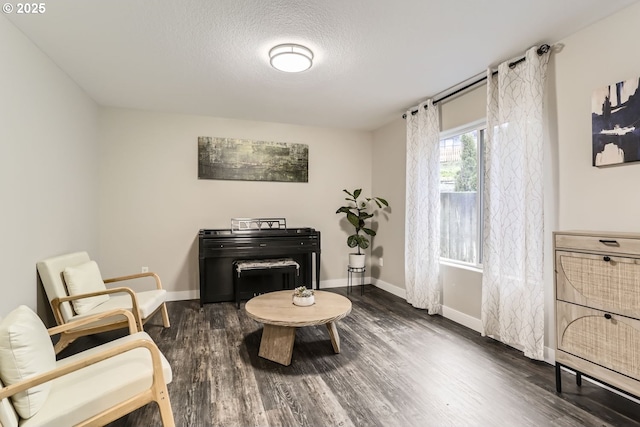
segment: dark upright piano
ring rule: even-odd
[[[199,234],[199,254],[200,300],[201,304],[219,302],[234,301],[233,276],[233,261],[240,259],[261,259],[287,257],[294,259],[300,266],[298,284],[311,287],[314,267],[315,272],[316,290],[319,288],[321,240],[320,232],[312,228],[287,228],[284,219],[233,219],[231,229],[200,229]],[[256,294],[281,288],[281,283],[267,282],[258,278],[248,288],[246,292],[240,294],[241,299],[248,299]],[[238,227],[237,221],[242,221]]]

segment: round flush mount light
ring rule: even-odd
[[[313,58],[313,54],[311,50],[301,45],[293,44],[282,44],[272,48],[269,53],[270,62],[273,67],[281,71],[294,73],[305,71],[311,67]]]

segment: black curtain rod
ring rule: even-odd
[[[456,90],[446,95],[441,98],[434,100],[432,104],[434,105],[470,88],[487,79],[486,75],[477,80],[468,84],[463,87]],[[546,44],[542,44],[537,50],[537,54],[540,56],[550,51],[550,45]],[[509,68],[513,68],[518,64],[525,61],[527,57],[523,57],[509,64]],[[410,111],[412,116],[418,113],[418,109]],[[498,74],[498,70],[493,71],[492,75]],[[407,116],[406,113],[401,116],[405,120]],[[425,104],[424,109],[428,108]]]

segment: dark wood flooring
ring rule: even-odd
[[[349,296],[353,303],[352,313],[338,323],[342,353],[333,354],[326,327],[298,328],[291,366],[285,367],[258,357],[262,325],[248,318],[243,309],[237,310],[233,303],[208,304],[201,310],[197,300],[168,303],[172,328],[163,329],[159,316],[145,327],[173,367],[173,379],[169,391],[177,426],[551,426],[640,426],[640,405],[586,381],[578,388],[571,373],[563,372],[563,394],[555,393],[554,367],[527,359],[520,352],[439,316],[429,316],[423,311],[412,308],[404,300],[368,285],[362,297],[358,289]],[[152,403],[113,423],[112,427],[160,425],[158,409]],[[118,336],[119,331],[79,339],[61,354],[69,354]],[[345,295],[346,287],[331,290]]]

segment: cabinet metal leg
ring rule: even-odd
[[[561,393],[561,364],[557,362],[556,362],[555,366],[556,382],[556,389],[557,393]]]

